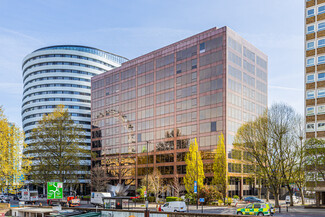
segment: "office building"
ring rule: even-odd
[[[23,85],[24,83],[22,105],[22,122],[26,137],[26,143],[30,145],[31,137],[31,131],[37,126],[37,122],[41,119],[43,114],[47,114],[53,111],[57,105],[63,104],[70,114],[72,119],[76,124],[80,124],[86,132],[86,143],[90,146],[90,126],[91,120],[90,115],[91,81],[91,77],[108,71],[119,66],[128,59],[126,58],[94,48],[83,46],[63,45],[61,46],[52,46],[39,49],[26,56],[23,61],[22,67]],[[29,157],[37,157],[37,153],[29,153],[29,147],[26,147],[25,154]],[[89,178],[84,178],[80,178],[79,183],[84,184],[89,183]],[[89,170],[85,171],[79,171],[81,177],[85,174],[90,174]],[[88,165],[90,170],[90,155],[89,159],[83,162],[84,165]],[[85,192],[82,187],[81,184],[80,190]]]
[[[306,139],[315,138],[325,139],[325,0],[306,0],[305,7],[305,105],[306,125],[305,129],[306,133]],[[316,191],[317,201],[319,203],[321,198],[324,205],[325,203],[325,180],[323,180],[321,174],[311,168],[310,176],[314,180],[307,185],[315,187],[308,190]]]
[[[264,112],[267,107],[267,56],[228,27],[221,27],[208,30],[126,62],[120,67],[92,78],[92,151],[97,153],[99,157],[92,161],[93,166],[100,164],[107,167],[109,172],[109,179],[111,183],[123,182],[138,187],[142,179],[146,174],[147,150],[149,163],[149,174],[155,167],[159,170],[165,180],[170,182],[176,175],[181,179],[186,173],[185,156],[191,141],[196,137],[202,156],[206,178],[204,183],[211,183],[213,175],[213,152],[216,148],[219,134],[224,133],[228,161],[229,191],[231,195],[241,195],[253,194],[255,183],[248,178],[254,166],[241,163],[247,157],[239,150],[235,150],[232,145],[237,129],[246,121],[252,120]]]

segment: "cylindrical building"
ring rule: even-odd
[[[30,134],[32,129],[36,127],[38,120],[40,120],[43,114],[52,112],[57,105],[62,104],[67,108],[72,118],[77,124],[81,124],[86,131],[86,141],[89,145],[90,150],[90,139],[91,119],[90,115],[91,101],[91,77],[118,67],[127,60],[126,58],[94,48],[84,46],[66,45],[52,46],[39,49],[26,56],[23,61],[22,66],[23,74],[22,72],[24,86],[23,90],[22,107],[22,123],[26,136],[26,140],[27,146],[30,142]],[[88,183],[89,180],[78,180],[82,183]],[[89,161],[83,162],[90,166],[91,162],[89,157]],[[86,174],[90,171],[84,171]]]

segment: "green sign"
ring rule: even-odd
[[[48,182],[47,185],[47,199],[62,199],[63,197],[63,183],[61,182]]]

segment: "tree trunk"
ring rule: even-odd
[[[258,197],[261,198],[262,185],[261,184],[261,179],[259,179],[259,183],[258,186],[259,184],[258,191]]]
[[[305,205],[305,201],[304,194],[303,190],[300,190],[301,194],[301,199],[302,205]]]
[[[269,195],[270,197],[269,192],[269,188],[266,188],[266,201],[269,202]]]
[[[304,193],[302,187],[301,186],[297,186],[299,187],[299,193],[300,191],[302,205],[305,205]]]
[[[289,192],[290,200],[290,206],[291,206],[295,205],[293,203],[293,196],[292,187],[291,189],[290,185],[286,184],[288,185],[286,185]]]
[[[46,184],[43,184],[43,195],[47,194],[46,193]]]
[[[279,194],[276,190],[274,193],[275,203],[275,207],[279,207]]]

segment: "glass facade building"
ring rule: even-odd
[[[209,184],[212,180],[213,174],[212,168],[214,155],[219,135],[224,134],[228,160],[229,182],[229,193],[240,195],[251,194],[254,189],[246,178],[253,169],[251,165],[242,163],[246,156],[240,151],[233,148],[232,144],[238,127],[246,121],[253,120],[267,108],[267,56],[260,51],[228,27],[214,28],[162,48],[124,63],[120,67],[92,78],[91,100],[92,110],[92,151],[98,154],[92,161],[92,166],[105,165],[108,169],[110,183],[125,182],[137,187],[146,174],[147,160],[147,150],[148,154],[149,174],[157,167],[165,181],[171,181],[175,176],[179,176],[181,182],[186,173],[185,157],[190,143],[196,137],[204,164],[205,182]]]
[[[62,104],[66,107],[75,123],[82,125],[86,133],[86,142],[90,145],[91,104],[91,77],[118,67],[127,60],[126,58],[90,47],[69,45],[63,45],[61,46],[52,46],[39,49],[26,56],[23,61],[22,67],[23,85],[24,83],[22,105],[22,122],[26,137],[25,141],[27,145],[31,143],[30,133],[36,126],[42,115],[52,112],[57,105]],[[80,175],[79,183],[89,183],[89,178],[86,179],[84,175],[91,173],[88,171],[79,171]],[[30,157],[38,157],[37,153],[31,153],[28,146],[23,152]],[[90,155],[88,160],[82,162],[90,167]],[[37,164],[37,161],[33,161],[33,165]]]

